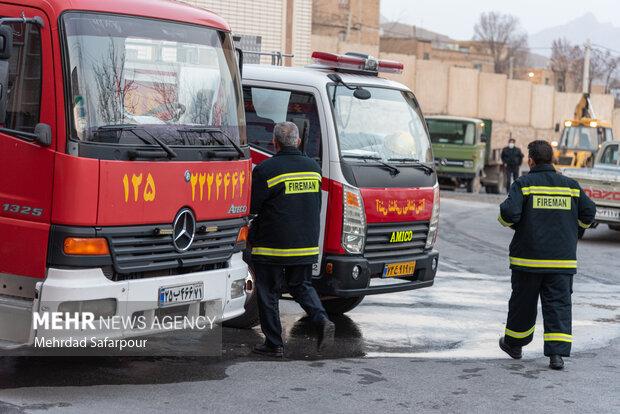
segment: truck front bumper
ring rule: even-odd
[[[167,310],[182,309],[182,316],[193,317],[207,313],[219,322],[234,318],[244,313],[246,294],[244,289],[236,289],[235,298],[231,294],[231,285],[244,285],[248,274],[247,266],[242,259],[242,253],[235,253],[229,261],[227,268],[169,276],[119,281],[110,281],[99,268],[81,269],[68,269],[48,268],[46,279],[36,285],[37,298],[29,301],[22,300],[18,301],[0,298],[0,326],[4,325],[11,326],[11,337],[6,337],[0,331],[0,348],[8,344],[21,345],[32,345],[37,336],[53,334],[56,338],[75,335],[75,331],[55,332],[37,330],[33,328],[33,315],[37,313],[41,316],[47,312],[57,312],[63,303],[72,302],[87,306],[95,301],[107,300],[115,305],[113,317],[124,320],[140,315],[152,319],[163,309]],[[159,288],[190,284],[203,283],[203,301],[159,308]],[[126,328],[97,331],[88,337],[111,338],[126,338],[153,334],[165,331],[161,329],[136,329],[129,326]],[[3,315],[13,317],[12,321],[4,321]]]
[[[412,290],[432,286],[437,270],[439,253],[435,249],[420,255],[400,258],[389,263],[416,261],[415,271],[412,277],[382,279],[384,266],[389,262],[371,262],[360,256],[324,256],[322,263],[321,275],[314,279],[313,283],[321,296],[352,297]],[[399,281],[401,283],[381,284],[373,285],[373,282],[380,279],[385,280]],[[354,266],[359,266],[359,273],[356,279],[353,275]],[[332,270],[328,275],[326,271],[327,264],[331,264]]]

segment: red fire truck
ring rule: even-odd
[[[0,0],[0,347],[32,344],[38,333],[32,327],[33,314],[44,311],[91,312],[96,316],[160,315],[171,308],[186,315],[200,314],[207,305],[218,309],[223,321],[243,314],[247,268],[241,257],[247,234],[251,173],[237,57],[227,22],[212,13],[175,2],[159,0]],[[133,332],[126,330],[115,334],[132,337]]]
[[[272,139],[273,127],[277,122],[292,121],[299,127],[303,150],[321,165],[323,173],[322,196],[321,258],[314,270],[314,283],[328,312],[337,314],[347,312],[359,304],[366,295],[395,292],[432,286],[437,269],[439,253],[434,249],[439,217],[439,192],[427,127],[414,94],[405,85],[377,76],[382,72],[400,73],[403,69],[402,63],[375,59],[366,55],[354,53],[342,55],[314,51],[312,56],[316,63],[310,66],[290,68],[262,65],[246,65],[243,74],[243,89],[248,133],[253,163],[257,164],[274,154]],[[246,314],[229,323],[238,326],[248,326],[257,322],[255,299],[249,295]]]

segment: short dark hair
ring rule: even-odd
[[[509,138],[508,142],[510,143],[510,142],[514,143],[517,141],[513,138]]]
[[[536,165],[549,164],[552,162],[553,156],[553,152],[552,147],[547,141],[541,140],[536,140],[528,143],[528,152],[529,158],[533,160]]]

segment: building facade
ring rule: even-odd
[[[256,43],[262,52],[280,52],[294,55],[293,59],[286,59],[285,64],[302,65],[309,63],[311,43],[313,0],[182,0],[187,3],[213,11],[225,19],[230,24],[234,35],[242,35],[248,43]],[[270,62],[270,58],[264,57],[260,60],[265,63]]]

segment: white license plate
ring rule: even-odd
[[[620,209],[597,207],[596,218],[596,219],[620,221]]]
[[[161,307],[171,306],[181,304],[202,301],[204,297],[204,286],[202,282],[198,282],[194,283],[174,286],[162,287],[159,288],[158,301],[158,306]]]

